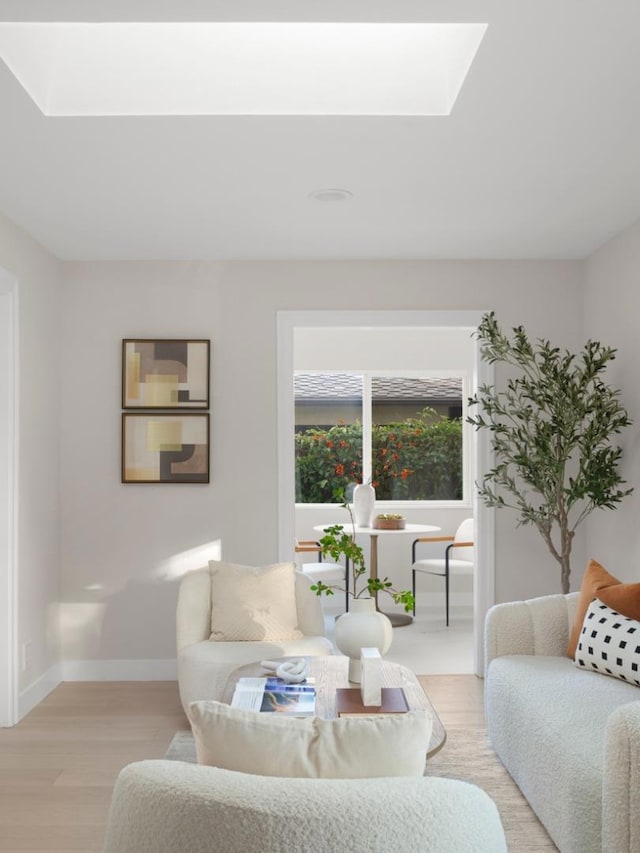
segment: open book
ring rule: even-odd
[[[288,683],[274,676],[268,677],[247,677],[239,679],[231,703],[231,707],[239,708],[261,712],[274,712],[296,717],[313,715],[315,711],[315,685],[312,679],[307,678],[304,682],[297,684]]]

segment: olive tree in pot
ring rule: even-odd
[[[508,381],[504,392],[484,384],[469,401],[470,406],[478,406],[478,413],[466,419],[477,428],[490,430],[495,463],[478,485],[480,497],[488,507],[510,507],[518,512],[518,524],[534,524],[560,566],[562,593],[570,590],[570,556],[576,528],[596,508],[612,509],[633,491],[620,476],[618,468],[622,450],[611,440],[632,422],[619,400],[619,391],[608,386],[602,378],[608,364],[615,358],[616,350],[589,339],[579,354],[562,351],[545,340],[530,341],[522,326],[514,328],[512,339],[503,334],[492,312],[483,317],[477,331],[482,359],[490,363],[501,363],[519,372]]]

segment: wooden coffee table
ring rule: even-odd
[[[308,676],[315,678],[316,694],[316,714],[326,719],[336,718],[335,696],[337,687],[353,687],[348,678],[348,657],[328,655],[307,658]],[[382,686],[387,687],[402,687],[410,709],[426,709],[433,720],[432,734],[426,758],[432,757],[441,749],[446,740],[446,731],[434,708],[413,672],[401,665],[382,659]],[[225,687],[222,701],[230,704],[238,679],[242,677],[266,676],[265,670],[257,662],[238,668],[232,672]],[[290,658],[279,658],[276,660],[283,661]]]

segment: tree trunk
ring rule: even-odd
[[[561,570],[561,579],[562,593],[566,595],[570,589],[570,558],[572,547],[572,543],[575,532],[569,529],[567,524],[565,515],[562,520],[561,527],[561,556],[560,560]]]
[[[561,576],[562,594],[568,594],[570,590],[570,553],[563,553],[560,561],[561,567]]]
[[[560,522],[560,549],[556,548],[552,539],[549,528],[538,524],[537,527],[547,545],[550,552],[560,565],[561,571],[561,585],[563,594],[568,594],[570,590],[570,557],[575,531],[568,529],[567,525]]]

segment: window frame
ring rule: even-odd
[[[462,498],[458,500],[406,500],[376,499],[376,506],[382,511],[389,510],[431,508],[452,508],[471,507],[473,494],[472,471],[472,427],[467,422],[468,401],[470,396],[471,379],[467,371],[455,370],[448,371],[440,369],[436,371],[414,370],[362,370],[342,368],[337,369],[306,369],[294,370],[294,376],[300,374],[315,374],[320,375],[343,374],[362,378],[362,460],[363,482],[369,480],[372,475],[372,436],[373,414],[372,381],[374,377],[415,378],[423,379],[447,377],[460,378],[462,383],[461,395],[462,411]],[[295,502],[296,507],[312,507],[325,508],[335,506],[333,502],[316,503],[308,502]]]

